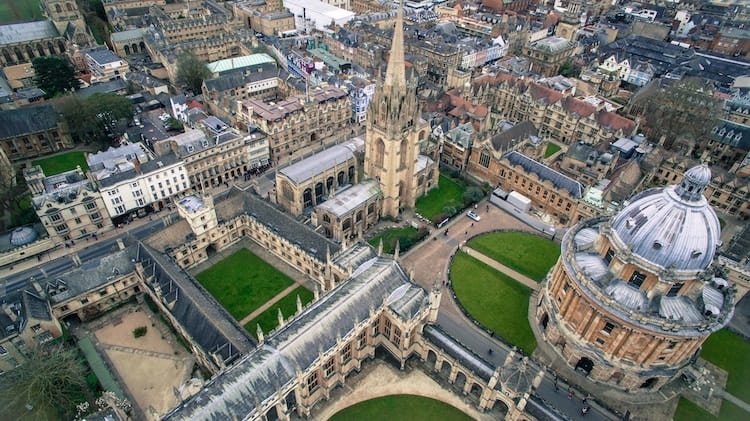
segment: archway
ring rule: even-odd
[[[492,407],[488,408],[489,411],[499,414],[503,416],[508,413],[508,409],[509,409],[507,404],[501,400],[495,400],[493,403]]]
[[[429,350],[427,354],[427,356],[426,361],[429,367],[435,367],[435,364],[437,360],[437,356],[435,352],[431,350]]]
[[[549,320],[549,315],[545,312],[542,316],[540,320],[540,325],[542,329],[542,330],[546,330]]]
[[[446,378],[447,379],[450,375],[452,368],[451,364],[445,361],[444,360],[440,369],[440,375]]]
[[[265,415],[264,419],[268,421],[275,421],[279,419],[278,415],[277,408],[278,407],[274,406],[268,410]]]
[[[127,44],[125,45],[124,46],[124,50],[126,55],[130,55],[130,48]]]
[[[455,386],[457,390],[462,391],[466,383],[467,379],[466,375],[462,372],[459,371],[456,376],[454,383],[454,387]]]
[[[617,371],[611,375],[608,381],[610,383],[618,384],[622,381],[624,377],[624,373],[619,371]]]
[[[575,367],[575,370],[587,376],[590,374],[593,369],[594,365],[593,361],[590,359],[586,357],[582,357],[578,362]]]
[[[470,390],[469,394],[479,399],[481,396],[483,389],[478,383],[473,383]]]

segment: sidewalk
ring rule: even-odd
[[[485,255],[473,249],[463,245],[460,250],[488,265],[497,270],[509,276],[515,280],[525,285],[533,290],[539,290],[540,284],[531,279]]]
[[[272,298],[263,305],[240,320],[239,324],[243,326],[265,311],[283,298],[290,293],[295,289],[301,285],[294,283]],[[287,315],[285,317],[287,318],[291,315]]]

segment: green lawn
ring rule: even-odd
[[[41,10],[40,5],[38,0],[3,0],[0,4],[0,24],[7,24],[11,23],[44,19]]]
[[[380,240],[383,239],[383,252],[387,254],[393,254],[395,250],[396,239],[400,239],[404,237],[410,237],[417,234],[418,230],[410,226],[398,228],[387,230],[369,240],[368,243],[377,249]],[[399,251],[404,251],[404,243],[403,240]]]
[[[701,357],[720,367],[728,372],[729,376],[727,381],[726,390],[733,395],[746,402],[750,402],[750,366],[748,358],[750,354],[750,344],[739,336],[725,329],[723,329],[713,334],[704,342],[701,353]]]
[[[424,217],[430,220],[435,216],[443,212],[444,207],[457,207],[459,210],[463,208],[463,196],[465,187],[445,176],[439,175],[439,187],[432,190],[426,195],[416,200],[415,211]]]
[[[77,165],[80,165],[82,170],[86,172],[88,168],[85,158],[85,153],[77,151],[40,159],[32,162],[33,165],[40,165],[44,172],[45,176],[53,175],[72,170],[75,170]]]
[[[314,294],[304,287],[300,286],[288,294],[258,316],[250,321],[244,326],[247,331],[255,336],[259,323],[264,333],[266,334],[278,326],[278,321],[277,314],[280,307],[285,320],[297,312],[296,299],[299,296],[303,306],[312,301]]]
[[[329,420],[334,421],[362,420],[375,421],[407,420],[412,421],[467,421],[473,419],[456,408],[443,402],[423,397],[411,395],[392,395],[368,400],[346,408],[332,416]]]
[[[558,152],[561,148],[561,147],[556,144],[552,143],[547,143],[546,149],[545,152],[544,157],[547,158]]]
[[[502,273],[497,271],[476,259],[462,252],[458,252],[455,256],[450,271],[450,278],[457,298],[467,312],[477,321],[526,353],[531,354],[536,347],[536,341],[527,319],[529,299],[532,291],[528,288]]]
[[[721,405],[720,413],[719,417],[715,417],[710,413],[687,399],[681,398],[678,404],[674,417],[674,421],[704,421],[727,420],[736,420],[747,419],[750,414],[746,412],[741,408],[728,401],[724,400]]]
[[[472,239],[468,242],[468,246],[538,282],[542,281],[548,271],[556,262],[560,254],[560,246],[552,241],[528,233],[518,232],[498,232],[480,236]]]
[[[293,280],[248,250],[241,249],[196,276],[196,278],[232,316],[239,320],[249,314],[288,287],[293,284]]]

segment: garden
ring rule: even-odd
[[[76,169],[76,166],[80,165],[85,174],[88,169],[87,163],[85,157],[85,153],[80,151],[75,151],[40,159],[32,162],[33,165],[40,165],[44,172],[45,176],[49,176]]]
[[[511,278],[463,252],[457,252],[453,260],[450,271],[450,279],[458,302],[471,317],[485,327],[504,339],[509,343],[516,346],[527,354],[531,354],[536,347],[536,340],[527,318],[529,301],[532,290]]]
[[[542,281],[551,267],[555,264],[560,254],[560,246],[552,241],[525,232],[497,232],[475,237],[468,242],[469,247],[518,272],[538,282]]]
[[[394,254],[397,243],[401,253],[406,251],[429,234],[429,230],[425,227],[419,229],[409,226],[399,228],[395,228],[386,230],[369,240],[368,243],[374,247],[377,248],[381,239],[383,242],[383,253],[390,254]]]
[[[199,274],[195,277],[231,315],[238,320],[249,314],[294,283],[292,279],[282,273],[247,249],[241,249]]]
[[[464,208],[480,200],[484,196],[484,192],[477,187],[467,187],[463,181],[453,179],[441,174],[439,178],[439,183],[438,187],[430,191],[424,196],[416,200],[415,212],[435,224],[458,213]]]
[[[472,420],[469,416],[456,408],[446,403],[425,397],[410,395],[392,395],[364,401],[344,409],[331,417],[329,421],[361,420],[376,421],[381,420],[386,421],[395,420],[428,421],[436,420],[445,421],[457,421]]]

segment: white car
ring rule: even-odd
[[[473,211],[469,211],[467,214],[467,216],[471,219],[475,221],[480,221],[480,216],[478,215]]]

